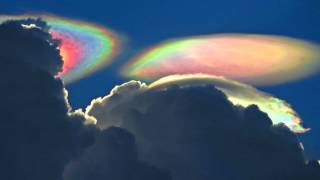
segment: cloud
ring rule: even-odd
[[[48,14],[25,14],[21,15],[0,15],[0,23],[9,19],[12,20],[28,19],[33,18],[39,18],[43,19],[47,25],[51,27],[49,32],[53,39],[60,40],[59,50],[64,62],[63,71],[58,74],[63,79],[64,83],[70,83],[87,76],[106,66],[111,64],[115,57],[120,51],[120,36],[108,28],[80,20],[71,19]],[[30,29],[37,28],[41,31],[41,27],[37,27],[37,25],[42,23],[38,20],[23,20],[25,24],[21,24],[24,29]]]
[[[17,180],[25,179],[26,180],[58,180],[62,179],[62,173],[65,165],[71,160],[80,155],[82,150],[94,142],[94,133],[97,129],[92,125],[84,125],[87,121],[86,117],[80,113],[72,112],[67,100],[67,93],[61,80],[53,77],[61,70],[62,61],[57,48],[59,43],[52,40],[47,31],[46,23],[40,20],[22,20],[20,21],[12,21],[6,22],[0,25],[0,82],[1,86],[0,95],[1,102],[0,107],[0,141],[1,145],[0,152],[0,179]],[[27,25],[31,22],[37,26],[26,28],[23,24]]]
[[[121,71],[121,75],[141,80],[155,80],[173,74],[188,74],[201,73],[218,76],[223,76],[227,78],[254,85],[264,86],[284,83],[305,78],[312,75],[316,74],[320,71],[319,54],[320,47],[314,43],[306,41],[283,36],[251,34],[239,34],[227,33],[225,34],[218,34],[180,38],[168,40],[150,48],[142,52],[125,64]],[[287,63],[289,59],[291,63]]]
[[[247,107],[237,106],[230,102],[227,97],[220,88],[232,89],[238,87],[225,83],[219,85],[212,83],[212,79],[204,79],[196,75],[192,78],[186,76],[184,80],[176,80],[166,83],[159,81],[148,86],[138,81],[131,81],[115,88],[109,95],[92,101],[91,105],[87,108],[86,113],[96,118],[98,127],[103,130],[113,126],[121,127],[132,133],[136,137],[137,150],[142,159],[148,163],[160,168],[169,170],[175,180],[211,179],[230,180],[258,180],[276,179],[283,180],[300,178],[314,180],[319,178],[320,167],[312,162],[306,162],[303,156],[303,149],[295,134],[290,131],[284,124],[273,125],[267,114],[260,111],[256,105],[251,105]]]
[[[140,180],[144,179],[153,180],[170,180],[172,175],[164,168],[160,169],[153,165],[145,162],[140,159],[141,158],[137,152],[136,142],[133,134],[122,128],[111,126],[106,127],[102,128],[95,134],[96,140],[93,146],[89,147],[78,160],[72,161],[66,168],[64,175],[66,180],[103,180],[107,179],[118,180]],[[137,90],[144,87],[147,88],[147,86],[138,83],[136,86],[125,86],[127,85],[116,87],[111,93],[112,99],[116,96],[112,93],[120,93],[129,98],[129,96],[134,95]],[[101,116],[108,116],[108,112],[102,112],[107,109],[100,109]],[[113,106],[117,106],[118,102],[114,101],[109,105]],[[96,99],[95,102],[99,102],[103,99]],[[98,111],[99,107],[95,105],[95,110]],[[111,124],[117,124],[114,120]],[[86,114],[87,117],[93,117],[90,115]],[[126,84],[132,84],[130,82]],[[96,126],[102,126],[101,124]]]
[[[62,82],[56,75],[61,71],[62,61],[59,52],[59,42],[53,40],[48,32],[49,28],[44,21],[28,19],[6,22],[0,25],[0,89],[0,144],[0,179],[17,180],[63,180],[100,180],[104,179],[123,180],[171,180],[217,179],[224,180],[262,180],[273,179],[277,180],[298,179],[319,180],[320,165],[316,162],[306,162],[303,157],[303,151],[295,134],[282,124],[274,126],[270,118],[255,105],[244,107],[235,105],[228,100],[230,93],[237,86],[222,86],[203,79],[193,78],[163,82],[159,81],[149,86],[137,81],[132,81],[116,87],[108,96],[95,99],[85,111],[79,110],[73,111],[67,100],[67,93]],[[239,89],[242,95],[246,92]],[[257,96],[263,95],[257,91]],[[241,98],[251,98],[247,95]]]
[[[95,171],[85,170],[84,173],[95,173],[90,176],[99,179],[109,178],[121,180],[130,179],[141,179],[170,180],[170,175],[167,171],[161,170],[140,160],[137,152],[133,135],[120,128],[112,128],[101,131],[95,127],[96,119],[80,110],[73,111],[67,100],[68,94],[61,79],[56,76],[62,69],[62,61],[59,50],[59,42],[55,41],[48,32],[49,28],[45,22],[39,19],[26,19],[6,22],[0,25],[0,79],[1,89],[0,97],[1,101],[0,108],[0,141],[1,145],[0,152],[0,179],[17,180],[62,180],[66,165],[69,173],[72,172],[72,164],[82,163],[74,169],[83,171],[82,167],[91,167],[92,163],[83,160],[92,157],[87,152],[100,155],[97,159],[105,160],[93,164],[98,166]],[[81,178],[65,173],[68,180]],[[86,176],[80,177],[84,179],[93,179]]]
[[[122,122],[123,118],[121,114],[117,110],[132,100],[136,95],[141,94],[141,92],[143,92],[148,90],[148,86],[145,84],[138,81],[132,81],[125,83],[120,86],[116,86],[111,92],[110,94],[104,97],[100,97],[92,100],[90,105],[86,108],[86,112],[89,116],[94,115],[94,117],[98,117],[101,121],[97,121],[97,126],[101,129],[105,129],[112,126],[119,126]],[[119,109],[120,111],[123,109]]]
[[[86,150],[84,154],[79,160],[71,162],[66,168],[65,175],[64,174],[66,180],[103,180],[107,179],[118,180],[170,180],[171,178],[169,172],[157,168],[139,160],[139,155],[138,155],[134,138],[132,134],[121,128],[112,127],[98,133],[96,137],[97,137],[95,144]]]
[[[0,56],[3,61],[7,61],[8,64],[14,61],[21,61],[18,63],[24,63],[32,68],[39,69],[48,72],[52,75],[56,75],[57,73],[61,71],[63,62],[58,49],[59,41],[53,40],[48,32],[49,28],[45,22],[39,19],[25,19],[27,20],[8,21],[4,22],[0,30],[0,36],[1,40],[0,49],[2,50]],[[29,28],[25,28],[32,23],[35,27],[30,26]]]
[[[263,112],[267,113],[270,118],[274,124],[284,123],[293,131],[297,133],[303,133],[309,130],[302,126],[302,121],[297,113],[293,109],[290,104],[269,94],[262,92],[251,86],[245,84],[230,80],[220,77],[201,74],[196,74],[192,75],[173,75],[162,78],[157,81],[153,83],[148,87],[145,85],[141,85],[142,90],[164,88],[172,84],[182,86],[190,86],[208,84],[214,85],[218,89],[225,93],[228,99],[235,105],[239,105],[247,107],[255,103]],[[99,98],[93,101],[93,103],[101,101],[110,101],[109,97],[115,95],[114,91],[122,94],[127,96],[131,96],[131,94],[137,92],[132,88],[140,87],[140,83],[135,86],[134,87],[133,83],[130,90],[126,90],[126,92],[122,92],[125,86],[115,88],[111,94],[103,99]],[[90,105],[87,111],[91,111]],[[110,104],[114,107],[114,103],[107,103]],[[106,112],[106,110],[102,111],[98,110],[100,112]],[[99,122],[100,124],[104,122]],[[98,107],[94,108],[97,109]]]

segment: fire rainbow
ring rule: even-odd
[[[316,73],[320,71],[320,47],[310,42],[281,36],[246,34],[218,34],[209,36],[199,36],[166,41],[139,54],[131,60],[122,68],[121,73],[126,77],[138,79],[150,82],[159,78],[174,74],[193,74],[200,73],[217,76],[221,76],[249,84],[254,85],[262,86],[279,84],[304,78]]]
[[[52,15],[23,15],[19,16],[0,16],[0,22],[8,20],[35,18],[40,18],[47,22],[50,27],[49,31],[53,38],[61,40],[60,53],[64,60],[63,71],[58,75],[63,79],[65,83],[70,83],[80,79],[102,68],[111,63],[113,57],[119,53],[119,40],[115,33],[110,30],[98,25],[82,21],[65,18]]]

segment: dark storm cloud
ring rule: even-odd
[[[115,180],[170,180],[170,174],[164,170],[160,170],[139,160],[135,142],[133,135],[125,130],[120,128],[112,127],[98,133],[96,141],[94,145],[87,149],[83,156],[78,161],[74,161],[66,167],[65,176],[65,180],[108,180],[106,179]]]
[[[57,46],[57,42],[53,41],[47,30],[46,24],[40,20],[34,21],[39,27],[29,28],[20,25],[32,20],[25,20],[21,21],[11,21],[0,25],[0,101],[0,142],[1,146],[0,151],[0,179],[13,180],[57,180],[62,179],[62,174],[65,164],[80,154],[82,149],[93,143],[93,136],[92,132],[97,130],[91,125],[84,125],[86,121],[85,117],[78,113],[72,113],[66,99],[66,92],[60,79],[53,78],[61,68],[62,62]]]
[[[36,20],[28,19],[29,20],[9,21],[0,25],[0,101],[0,141],[1,145],[0,152],[0,180],[62,180],[65,166],[72,161],[71,165],[80,162],[75,171],[79,170],[80,176],[67,176],[68,179],[103,179],[124,180],[131,179],[166,180],[170,179],[170,175],[165,171],[160,170],[139,160],[133,135],[119,128],[111,128],[107,130],[101,131],[94,126],[95,118],[89,116],[80,110],[72,111],[67,99],[67,93],[61,80],[54,77],[62,68],[62,60],[58,50],[59,42],[53,40],[48,32],[49,28],[41,19]],[[86,162],[85,158],[91,158],[94,153],[96,162]],[[73,161],[80,157],[80,161]],[[87,152],[82,157],[83,152]]]
[[[51,75],[55,75],[61,70],[63,62],[58,49],[59,42],[55,40],[52,40],[51,36],[48,32],[49,28],[43,20],[37,19],[39,20],[28,19],[30,20],[10,21],[6,22],[1,26],[0,33],[1,44],[0,45],[1,52],[0,56],[3,63],[10,63],[13,61],[19,61],[19,63],[24,63],[32,68],[36,69],[40,69],[50,73]],[[40,27],[28,28],[28,26],[23,26],[20,24],[30,25],[28,24],[33,24]]]
[[[137,143],[138,153],[143,160],[160,168],[169,170],[175,180],[214,179],[225,180],[278,180],[301,179],[315,180],[319,178],[320,166],[314,162],[308,163],[304,160],[302,148],[296,136],[284,125],[273,126],[268,116],[253,105],[246,108],[235,106],[229,102],[224,94],[213,86],[206,83],[200,84],[192,84],[180,86],[176,83],[159,88],[150,88],[146,85],[135,81],[131,81],[115,88],[108,96],[94,100],[87,109],[87,113],[97,118],[97,126],[102,129],[113,126],[117,126],[126,129],[134,135]]]

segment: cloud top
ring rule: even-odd
[[[275,97],[270,94],[263,92],[251,86],[221,77],[219,77],[201,74],[195,75],[174,75],[165,77],[158,80],[148,86],[152,89],[163,89],[172,85],[178,85],[181,87],[188,86],[203,85],[212,84],[218,89],[225,93],[229,100],[235,105],[240,105],[244,107],[247,107],[254,104],[258,106],[260,110],[268,114],[274,125],[275,124],[283,123],[287,126],[294,132],[299,133],[303,133],[309,130],[305,128],[301,125],[302,121],[296,111],[285,101]]]
[[[229,101],[229,94],[237,92],[247,98],[254,96],[268,96],[251,87],[227,80],[222,78],[198,75],[180,76],[166,77],[171,80],[163,79],[149,85],[136,81],[130,81],[114,88],[110,94],[92,101],[91,105],[87,108],[86,113],[96,118],[98,129],[106,130],[115,126],[124,129],[133,134],[136,140],[137,151],[142,160],[161,169],[168,170],[174,180],[214,179],[229,180],[263,180],[274,179],[285,180],[306,178],[312,180],[319,176],[315,175],[319,168],[316,164],[306,162],[303,156],[303,149],[295,134],[289,128],[283,124],[274,125],[268,115],[259,109],[257,105],[238,106]],[[91,156],[97,158],[94,153],[90,152]],[[91,161],[90,157],[87,162]]]

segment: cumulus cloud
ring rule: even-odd
[[[247,107],[253,104],[257,105],[261,111],[267,113],[270,118],[273,122],[275,124],[283,123],[290,128],[293,132],[300,133],[304,133],[310,130],[303,127],[302,125],[302,121],[298,114],[294,110],[291,105],[284,101],[271,95],[261,91],[249,85],[244,84],[239,82],[227,79],[220,77],[201,74],[195,75],[173,75],[162,78],[155,82],[150,84],[150,88],[158,88],[165,87],[171,84],[179,84],[179,86],[188,86],[188,84],[211,84],[213,85],[227,95],[227,98],[235,105],[239,105]]]
[[[125,83],[120,86],[116,86],[110,93],[110,94],[104,97],[100,97],[91,101],[91,105],[90,105],[86,108],[86,112],[89,116],[94,115],[94,117],[99,117],[100,121],[97,121],[97,125],[100,129],[104,129],[113,126],[119,126],[122,122],[123,119],[122,114],[117,112],[118,108],[127,103],[134,97],[142,92],[143,92],[149,89],[147,85],[138,81],[132,81]],[[112,117],[113,118],[108,118],[108,117]]]
[[[44,71],[48,72],[52,75],[56,75],[60,70],[61,72],[63,62],[59,50],[59,41],[53,40],[49,32],[49,28],[46,23],[40,19],[26,19],[24,20],[20,20],[10,21],[4,22],[0,30],[0,37],[1,41],[0,48],[2,50],[0,55],[2,62],[11,63],[14,61],[21,61],[18,63],[24,63],[29,66],[36,69],[40,69]]]
[[[79,160],[71,162],[67,167],[64,175],[66,180],[104,180],[108,179],[117,180],[170,180],[171,178],[170,173],[164,170],[161,170],[140,160],[137,151],[134,137],[132,134],[121,128],[111,127],[98,133],[96,137],[97,137],[95,144],[87,149],[83,155]]]
[[[87,112],[95,114],[95,113],[109,113],[113,108],[111,107],[107,109],[99,105],[107,101],[112,101],[116,103],[107,103],[111,106],[114,106],[122,101],[126,101],[133,95],[149,89],[160,89],[172,85],[177,85],[181,87],[198,85],[200,86],[209,84],[214,85],[217,89],[221,90],[234,105],[239,105],[245,107],[247,107],[253,104],[257,105],[259,109],[268,114],[274,125],[275,124],[283,123],[287,126],[294,132],[299,133],[303,133],[309,130],[303,127],[300,117],[288,103],[271,95],[258,90],[251,86],[241,83],[220,77],[201,74],[194,75],[173,75],[162,78],[148,86],[145,84],[134,82],[125,83],[124,85],[116,87],[108,96],[101,98],[97,98],[91,102],[96,105],[94,109],[90,106],[87,107]],[[113,101],[113,99],[120,99],[118,97],[124,96],[129,98],[122,98],[118,101]],[[98,123],[98,126],[103,126],[104,121]],[[105,110],[99,110],[101,107]],[[107,114],[101,116],[108,116]]]
[[[25,179],[26,180],[57,180],[62,179],[62,174],[65,164],[79,155],[84,148],[92,144],[94,139],[93,133],[97,129],[91,125],[85,125],[86,117],[79,114],[72,113],[66,98],[67,94],[60,79],[53,78],[61,70],[62,62],[58,48],[58,42],[52,40],[45,22],[38,20],[30,20],[10,21],[0,24],[0,78],[1,90],[0,97],[1,101],[0,108],[0,141],[1,145],[0,152],[0,179],[17,180]],[[23,25],[31,22],[37,24],[37,28],[31,26],[27,28]]]
[[[118,180],[140,180],[144,179],[153,180],[168,180],[172,179],[169,171],[164,168],[160,169],[153,165],[142,161],[138,153],[134,135],[125,129],[113,126],[105,126],[105,128],[101,128],[95,135],[96,139],[94,145],[86,149],[82,157],[68,164],[65,171],[64,176],[66,180],[103,180],[107,179]],[[121,95],[125,96],[129,98],[142,89],[148,86],[139,83],[132,86],[119,86],[114,89],[109,96],[92,100],[98,104],[105,99],[109,99],[110,105],[114,107],[120,103],[116,96]],[[98,113],[101,112],[100,116],[108,116],[108,112],[104,112],[105,109],[97,110],[101,107],[95,106],[94,110]],[[104,126],[97,121],[97,126]],[[110,124],[118,124],[115,120]],[[94,117],[86,113],[85,115],[89,117]],[[80,111],[81,115],[84,112]],[[126,84],[132,84],[130,82]]]
[[[78,110],[73,111],[67,100],[67,93],[61,80],[55,77],[62,69],[62,61],[59,52],[59,42],[53,40],[48,32],[49,28],[43,20],[27,20],[9,21],[0,25],[0,93],[0,161],[0,179],[13,180],[92,180],[103,180],[107,179],[118,180],[200,180],[212,179],[227,180],[283,180],[302,179],[315,180],[320,178],[320,167],[318,162],[306,162],[303,157],[303,150],[295,134],[283,124],[274,126],[270,118],[255,105],[239,106],[230,101],[230,94],[250,98],[251,96],[244,95],[246,91],[235,91],[236,86],[231,86],[223,82],[218,86],[210,81],[196,77],[163,82],[159,81],[149,85],[134,80],[116,87],[109,95],[93,100],[85,112]]]
[[[61,80],[55,76],[62,70],[62,61],[59,50],[59,42],[53,40],[48,32],[49,28],[45,22],[39,19],[26,19],[6,22],[0,25],[0,82],[1,86],[0,100],[0,141],[1,145],[0,152],[0,179],[13,180],[62,180],[64,170],[67,164],[78,163],[74,160],[80,157],[81,166],[75,170],[84,170],[80,167],[90,167],[94,165],[98,166],[95,171],[83,171],[93,174],[89,177],[95,177],[96,180],[109,178],[121,180],[130,179],[146,179],[165,180],[170,179],[169,173],[148,164],[140,160],[136,150],[135,143],[133,135],[119,128],[113,128],[101,131],[95,127],[96,119],[80,110],[73,111],[67,99],[68,94]],[[91,163],[87,164],[82,160],[86,158],[88,153],[82,154],[87,151],[97,153],[106,162],[100,163]],[[76,178],[66,174],[68,180]],[[81,179],[92,179],[84,175]]]
[[[124,128],[135,136],[138,153],[143,160],[162,169],[167,169],[175,180],[213,179],[228,180],[260,180],[275,179],[283,180],[300,178],[314,180],[319,178],[320,167],[312,162],[306,162],[303,156],[303,150],[295,134],[291,132],[289,128],[283,124],[273,125],[271,119],[255,105],[244,107],[234,105],[223,92],[213,85],[212,80],[203,79],[196,76],[192,78],[188,77],[182,81],[158,82],[148,85],[136,81],[132,81],[117,87],[107,96],[93,100],[86,110],[87,115],[94,116],[97,120],[97,125],[101,130],[114,126]]]

